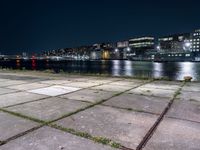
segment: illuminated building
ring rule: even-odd
[[[161,37],[158,39],[159,45],[159,49],[166,52],[166,51],[169,52],[182,52],[187,49],[188,49],[189,45],[188,44],[190,43],[188,43],[190,39],[190,33],[185,33],[181,34],[177,34]]]
[[[125,48],[129,46],[129,42],[127,41],[120,41],[118,42],[117,43],[117,48]]]
[[[192,45],[191,51],[194,52],[200,52],[200,28],[199,30],[195,30],[191,35],[191,40],[189,41],[193,44]]]
[[[106,60],[110,59],[110,52],[108,50],[104,50],[102,53],[102,59]]]
[[[136,54],[137,55],[141,55],[143,54],[148,50],[154,49],[155,45],[154,39],[155,41],[154,37],[148,36],[146,37],[133,38],[129,40],[129,46]]]

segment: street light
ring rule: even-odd
[[[162,49],[161,48],[159,44],[156,48],[158,51]]]
[[[119,51],[116,47],[115,52],[117,53]]]
[[[127,47],[127,51],[130,52],[131,48],[130,50],[130,47]]]

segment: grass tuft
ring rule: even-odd
[[[122,147],[121,144],[118,143],[113,141],[110,139],[102,137],[96,137],[89,134],[89,133],[77,131],[73,129],[69,128],[65,128],[61,126],[59,126],[55,124],[51,124],[48,126],[55,128],[69,133],[74,135],[88,139],[93,141],[97,143],[100,143],[104,145],[108,145],[114,148],[118,148],[118,149]]]

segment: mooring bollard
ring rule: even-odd
[[[184,81],[188,82],[192,82],[191,81],[193,78],[190,76],[185,76],[184,79]]]

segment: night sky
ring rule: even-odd
[[[196,29],[200,28],[200,0],[127,0],[3,0],[0,4],[0,52],[4,54],[18,54],[24,51],[31,53],[34,52],[39,52],[46,50],[70,47],[75,47],[83,45],[88,45],[101,42],[114,42],[139,36],[148,35],[157,36],[155,37],[182,32],[190,32]]]

